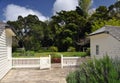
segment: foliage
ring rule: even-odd
[[[81,83],[83,82],[79,82],[75,79],[78,78],[76,74],[79,72],[76,71],[74,72],[72,72],[67,76],[66,81],[67,79],[67,83]]]
[[[12,41],[15,43],[12,43],[12,49],[13,47],[12,52],[17,51],[18,45],[17,41],[18,43],[18,41],[16,37],[12,37]]]
[[[48,52],[36,53],[32,51],[26,51],[28,52],[21,53],[15,52],[13,53],[13,57],[20,57],[24,58],[33,57],[44,57],[50,55],[51,55],[51,62],[54,63],[60,63],[61,61],[61,55],[68,57],[69,56],[70,57],[74,56],[78,56],[81,57],[86,56],[86,53],[84,52]]]
[[[19,16],[17,21],[8,21],[7,23],[15,28],[16,32],[17,32],[18,40],[19,48],[23,48],[23,47],[27,50],[31,50],[38,51],[43,44],[44,46],[44,42],[42,45],[42,41],[48,37],[49,31],[48,31],[46,27],[47,27],[46,23],[45,23],[41,21],[39,21],[38,17],[34,15],[28,15],[28,16],[23,18],[22,16]],[[46,30],[47,32],[48,34],[46,34]],[[49,41],[49,38],[48,39]]]
[[[91,0],[79,0],[79,6],[82,11],[86,13],[88,13],[89,8],[90,9],[92,2],[91,4]]]
[[[27,56],[34,56],[35,52],[33,51],[26,51],[25,54]]]
[[[16,52],[20,53],[24,53],[25,51],[25,49],[23,48],[16,48]]]
[[[11,56],[16,57],[21,57],[19,56],[24,57],[31,57],[35,56],[35,52],[33,51],[23,51],[21,52],[17,52],[13,53],[13,55]]]
[[[75,52],[77,50],[73,47],[71,46],[66,50],[69,52]]]
[[[83,57],[87,56],[85,52],[62,52],[63,56],[69,56],[67,57],[72,56],[75,57],[73,56]]]
[[[69,56],[72,57],[72,56],[84,57],[87,56],[85,52],[34,52],[34,56],[33,57],[48,56],[48,55],[51,55],[52,57],[58,57],[59,58],[62,55],[67,57],[67,56],[69,57]],[[26,55],[23,56],[23,55],[19,55],[24,53],[15,52],[13,53],[13,57],[30,57],[30,56],[26,56]],[[32,56],[31,57],[32,57]]]
[[[58,48],[54,46],[50,46],[52,47],[49,47],[49,50],[52,52],[58,52]]]
[[[119,73],[116,69],[113,63],[112,64],[112,60],[107,56],[106,56],[102,59],[98,59],[100,60],[94,59],[94,61],[90,61],[86,63],[81,66],[80,65],[80,69],[71,74],[69,74],[66,80],[67,80],[67,83],[118,83],[120,82]],[[120,63],[118,63],[119,65],[120,67]],[[73,82],[70,81],[74,80],[73,81]]]
[[[107,15],[108,10],[106,6],[99,6],[96,10],[95,12],[90,18],[94,21],[101,19],[101,20],[105,20],[109,19],[108,13]]]
[[[92,4],[92,0],[79,0],[78,7],[75,8],[77,9],[70,11],[64,11],[56,12],[58,13],[50,18],[52,19],[44,22],[40,21],[38,17],[35,15],[29,15],[25,17],[19,16],[18,15],[18,19],[15,21],[8,21],[7,23],[11,26],[13,26],[16,31],[17,35],[17,41],[14,37],[13,40],[13,51],[16,51],[16,48],[25,48],[26,51],[32,50],[37,52],[41,51],[39,52],[43,51],[41,50],[48,51],[41,48],[47,47],[48,48],[52,46],[56,46],[58,49],[58,51],[62,52],[67,51],[70,46],[71,46],[75,47],[76,51],[82,51],[83,48],[87,46],[88,48],[90,42],[87,42],[87,40],[85,40],[91,32],[92,32],[106,25],[120,26],[120,1],[118,1],[108,7],[104,6],[100,6],[90,15],[88,11],[90,8]],[[85,43],[86,42],[88,43]]]
[[[116,57],[113,59],[112,58],[112,62],[114,66],[117,71],[119,76],[117,77],[120,78],[120,57],[118,56]],[[119,80],[120,80],[120,79],[119,78]]]
[[[90,32],[90,28],[88,27],[86,27],[87,21],[85,18],[80,15],[75,11],[62,11],[58,13],[56,13],[58,14],[52,17],[52,21],[50,22],[50,26],[52,33],[56,34],[53,36],[54,42],[53,40],[54,45],[58,47],[59,51],[67,51],[68,47],[71,46],[78,47],[77,43],[81,41],[80,40],[84,38],[87,35],[84,33],[88,33]]]
[[[86,52],[87,56],[90,56],[90,48],[87,48]]]
[[[52,53],[51,56],[51,62],[54,63],[60,63],[61,61],[61,55],[59,54]]]
[[[52,53],[50,54],[52,58],[60,58],[62,56],[60,54]]]
[[[41,50],[37,51],[38,53],[47,52],[51,52],[51,50],[47,49],[42,49],[44,48],[40,49]]]
[[[117,1],[117,2],[113,4],[108,7],[109,11],[108,13],[111,18],[114,17],[117,19],[120,19],[120,1]]]
[[[120,10],[119,12],[120,5],[120,1],[117,1],[115,4],[111,5],[107,8],[106,6],[100,6],[96,9],[95,13],[91,14],[93,15],[89,18],[89,20],[91,24],[91,26],[90,24],[92,31],[91,29],[92,32],[106,25],[119,26],[120,26],[120,19],[119,21],[120,17]]]
[[[101,28],[102,27],[106,25],[119,26],[120,26],[120,20],[113,18],[111,19],[110,19],[106,21],[107,20],[102,20],[100,19],[94,22],[92,26],[92,31],[94,31]]]

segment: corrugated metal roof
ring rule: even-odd
[[[120,41],[120,26],[107,26],[109,25],[105,26],[90,34],[90,36],[102,33],[107,33],[111,35],[115,38]]]

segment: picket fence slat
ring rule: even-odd
[[[82,64],[82,58],[80,57],[63,57],[63,55],[61,55],[61,68],[65,67],[78,66],[81,64]]]
[[[41,68],[39,69],[43,68],[42,69],[47,68],[51,68],[51,62],[50,64],[51,58],[50,54],[49,57],[45,57],[35,58],[12,58],[12,67],[15,68]],[[46,63],[43,65],[42,66],[41,62],[43,59]],[[46,67],[44,65],[50,65]],[[48,63],[47,64],[47,62],[48,62]],[[45,67],[43,67],[43,66],[44,66]]]

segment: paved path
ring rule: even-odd
[[[62,69],[55,65],[52,65],[52,66],[51,70],[46,70],[32,69],[14,69],[10,70],[10,72],[2,79],[0,83],[66,83],[66,79],[65,81],[67,74],[68,76],[69,72],[71,72],[77,69],[72,67],[70,68],[64,68]]]

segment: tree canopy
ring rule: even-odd
[[[38,17],[35,15],[29,15],[25,17],[19,16],[17,21],[8,21],[7,23],[15,28],[18,38],[18,45],[15,43],[16,41],[13,42],[14,47],[18,48],[19,47],[25,48],[27,50],[31,50],[38,51],[44,47],[50,48],[48,47],[54,46],[58,48],[58,51],[67,51],[68,48],[73,47],[78,51],[82,51],[83,47],[89,47],[89,43],[88,34],[100,28],[105,25],[109,25],[120,26],[120,1],[118,1],[108,7],[104,6],[99,6],[92,15],[88,16],[89,12],[88,11],[91,5],[91,0],[79,0],[79,5],[80,6],[76,7],[76,10],[68,11],[63,11],[59,12],[55,15],[50,18],[52,19],[44,22],[40,21]]]

